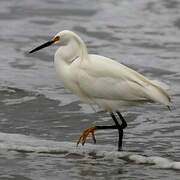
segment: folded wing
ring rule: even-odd
[[[156,102],[168,105],[170,101],[170,98],[163,88],[154,83],[135,71],[117,62],[102,56],[94,55],[90,55],[90,62],[84,66],[82,65],[79,71],[78,76],[78,81],[79,87],[89,98],[94,99],[117,100],[122,101],[120,100],[127,101],[134,101],[138,102],[139,101]]]

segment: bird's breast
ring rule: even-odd
[[[63,86],[67,89],[68,89],[74,94],[78,96],[83,100],[87,102],[88,101],[84,99],[87,99],[86,95],[83,93],[79,86],[78,79],[78,74],[79,68],[78,64],[69,64],[66,62],[60,60],[55,59],[54,64],[55,64],[55,68],[58,78]]]

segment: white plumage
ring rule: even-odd
[[[102,56],[92,54],[88,54],[86,47],[82,40],[74,33],[70,31],[62,31],[55,36],[60,36],[60,42],[61,38],[65,37],[67,41],[66,45],[61,47],[56,51],[54,59],[56,71],[60,80],[63,85],[74,93],[87,103],[92,105],[94,103],[98,105],[104,109],[110,112],[116,111],[120,110],[122,106],[130,106],[139,104],[147,102],[155,102],[163,104],[168,105],[170,101],[170,98],[163,88],[154,83],[135,71],[119,63],[118,62]]]
[[[94,131],[98,129],[118,129],[119,137],[118,150],[121,150],[122,146],[123,130],[127,125],[126,121],[120,113],[121,108],[125,106],[133,106],[149,102],[152,103],[160,103],[165,105],[169,105],[170,98],[164,89],[154,82],[149,80],[145,77],[137,72],[111,59],[101,56],[92,54],[88,54],[86,47],[84,43],[80,37],[76,34],[70,31],[65,30],[60,32],[50,41],[30,51],[32,53],[48,46],[55,44],[59,44],[60,48],[56,51],[54,59],[55,68],[58,76],[62,84],[73,93],[80,97],[80,99],[92,107],[94,103],[96,104],[105,110],[109,112],[111,116],[115,123],[115,125],[109,126],[93,126],[85,130],[78,140],[77,145],[82,141],[83,146],[85,144],[87,135],[92,132],[92,138],[94,142],[96,142],[95,138]],[[115,111],[119,117],[121,121],[120,125],[114,113]]]

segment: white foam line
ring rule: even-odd
[[[32,137],[27,136],[18,134],[14,134],[0,133],[0,149],[29,152],[42,153],[62,153],[66,154],[71,153],[75,153],[87,156],[91,153],[95,154],[98,158],[99,155],[101,158],[113,160],[122,159],[128,161],[133,161],[134,163],[141,164],[146,164],[153,165],[156,167],[164,169],[169,169],[180,170],[180,162],[171,161],[166,158],[164,158],[156,156],[151,156],[149,157],[137,154],[133,152],[128,152],[122,151],[120,152],[116,151],[116,147],[115,147],[111,145],[99,145],[87,144],[83,146],[76,147],[76,144],[71,142],[60,142],[48,140],[43,140]]]

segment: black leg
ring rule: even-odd
[[[88,134],[87,134],[87,132],[85,132],[90,129],[89,128],[86,130],[85,131],[81,136],[80,137],[77,143],[77,146],[80,142],[82,137],[83,139],[84,137],[82,144],[84,144],[86,140],[86,138],[87,136],[90,132],[92,133],[92,137],[94,141],[95,144],[96,142],[94,134],[94,130],[109,129],[118,129],[119,137],[118,146],[118,150],[119,152],[122,148],[123,133],[123,129],[127,127],[127,124],[125,120],[121,114],[119,113],[121,112],[116,111],[118,112],[116,112],[121,120],[122,123],[120,125],[116,117],[113,113],[110,114],[115,123],[115,125],[107,126],[94,126],[90,128],[94,128],[89,131]]]
[[[122,122],[121,127],[123,129],[127,127],[127,124],[125,120],[121,114],[121,113],[117,111],[116,113],[117,113]]]
[[[114,121],[116,125],[116,128],[118,129],[119,137],[118,146],[118,150],[119,152],[122,148],[122,144],[123,134],[123,129],[119,123],[118,122],[114,114],[112,113],[111,112],[111,116]]]
[[[112,113],[111,112],[111,116],[115,123],[119,133],[119,139],[118,146],[118,150],[119,152],[122,148],[123,133],[123,129],[127,127],[127,124],[125,120],[121,114],[121,113],[117,111],[118,112],[116,112],[121,120],[122,124],[121,122],[121,125],[119,124],[114,114]]]
[[[115,125],[111,125],[113,126],[96,126],[96,128],[100,130],[101,129],[117,129],[117,126]]]

